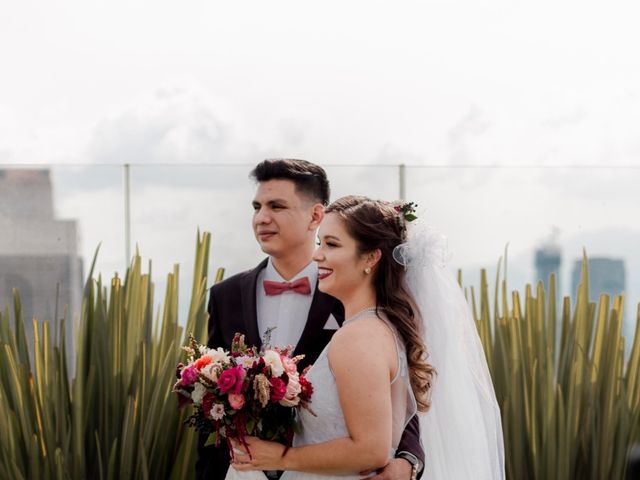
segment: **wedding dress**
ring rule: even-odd
[[[294,436],[293,447],[321,443],[349,436],[341,407],[334,375],[329,364],[328,353],[331,345],[330,341],[307,374],[307,379],[312,383],[314,390],[311,406],[316,416],[304,409],[299,410],[301,433]],[[391,384],[392,410],[392,449],[389,453],[389,459],[393,457],[407,423],[416,414],[416,401],[410,386],[409,374],[404,344],[396,330],[380,310],[378,316],[393,332],[396,344],[398,370]],[[330,475],[288,471],[283,474],[280,480],[358,480],[363,477],[356,472],[350,475]],[[225,480],[265,480],[266,476],[261,472],[238,472],[230,466]],[[345,324],[376,315],[375,309],[368,309],[345,321]]]
[[[300,411],[301,434],[294,437],[294,447],[320,443],[349,436],[340,404],[335,378],[331,370],[328,359],[329,342],[309,372],[308,377],[314,387],[314,395],[312,401],[312,409],[318,416],[314,416],[306,410]],[[387,320],[383,312],[379,311],[378,316],[393,332],[396,344],[398,370],[391,384],[392,410],[392,448],[388,457],[392,459],[408,421],[416,414],[416,403],[410,385],[408,368],[404,345],[392,324]],[[351,475],[335,475],[315,474],[299,472],[285,472],[281,480],[357,480],[363,477],[356,472]],[[344,323],[354,322],[366,317],[375,315],[375,308],[363,311]]]

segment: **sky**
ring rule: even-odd
[[[58,216],[79,220],[82,253],[87,259],[102,241],[99,268],[108,275],[124,265],[122,213],[122,163],[132,163],[132,240],[152,260],[159,284],[174,262],[180,262],[187,283],[197,227],[213,232],[212,268],[225,265],[230,273],[253,266],[261,257],[248,228],[253,187],[246,176],[252,165],[267,157],[298,157],[325,165],[333,182],[334,197],[357,192],[381,198],[397,198],[397,164],[408,163],[407,196],[419,202],[423,218],[449,234],[454,264],[475,278],[480,267],[493,267],[509,243],[510,278],[514,288],[532,279],[532,251],[558,226],[567,282],[571,264],[585,246],[590,254],[625,258],[629,298],[640,302],[640,227],[637,222],[640,202],[640,64],[637,2],[361,1],[342,2],[86,1],[34,2],[1,2],[0,8],[0,163],[12,166],[43,164],[53,167]]]

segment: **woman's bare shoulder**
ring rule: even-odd
[[[384,321],[374,315],[371,315],[345,324],[335,333],[330,346],[329,354],[336,351],[344,352],[346,350],[358,355],[365,353],[378,352],[389,350],[391,353],[395,348],[395,341],[391,331]]]

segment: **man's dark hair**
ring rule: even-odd
[[[278,179],[291,180],[294,184],[298,193],[305,195],[313,200],[326,206],[329,204],[330,191],[329,182],[325,170],[321,167],[308,161],[297,159],[266,159],[259,163],[250,173],[250,177],[259,182],[265,182],[271,180]]]

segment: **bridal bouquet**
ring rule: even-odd
[[[304,356],[291,357],[292,347],[280,348],[264,347],[260,350],[245,344],[243,335],[236,333],[230,352],[221,348],[211,349],[196,342],[191,336],[189,346],[183,347],[188,357],[188,365],[178,364],[176,371],[177,381],[172,390],[178,394],[180,408],[192,403],[195,411],[185,422],[208,436],[207,445],[219,445],[224,438],[234,456],[229,439],[236,439],[245,446],[245,436],[256,436],[264,439],[277,441],[290,445],[293,438],[296,408],[308,408],[314,388],[303,374],[298,372],[297,364]]]

